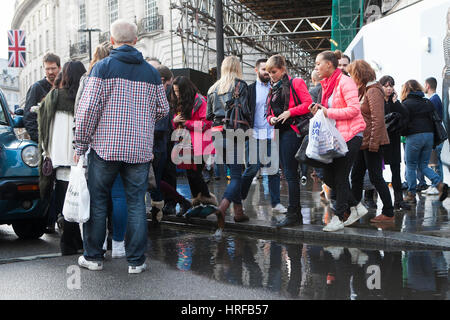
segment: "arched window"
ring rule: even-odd
[[[117,20],[118,20],[119,16],[119,1],[117,0],[108,0],[109,19],[111,24]]]

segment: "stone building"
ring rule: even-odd
[[[33,83],[44,77],[42,58],[48,52],[57,53],[62,59],[62,63],[72,60],[79,60],[88,65],[89,59],[89,33],[79,30],[94,29],[98,30],[91,33],[91,39],[92,53],[98,44],[109,39],[109,31],[111,23],[120,18],[135,22],[139,29],[139,39],[137,47],[146,58],[154,57],[172,69],[188,68],[208,73],[211,68],[215,66],[216,58],[213,51],[190,48],[184,48],[180,37],[171,32],[179,25],[181,16],[178,11],[170,10],[171,1],[162,0],[16,0],[15,12],[12,23],[12,29],[26,30],[27,60],[27,66],[20,72],[20,82],[21,106],[24,102],[27,90]],[[254,79],[254,74],[249,63],[244,72],[248,80]],[[214,29],[209,31],[214,39]],[[255,56],[254,61],[261,56]],[[185,57],[188,51],[189,58]],[[215,41],[210,41],[213,46]]]

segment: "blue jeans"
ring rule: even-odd
[[[111,192],[112,201],[113,205],[112,222],[113,228],[113,240],[119,242],[124,241],[126,232],[127,222],[127,210],[126,195],[121,177],[118,175],[114,182]]]
[[[444,178],[443,173],[443,168],[441,158],[441,154],[443,147],[443,142],[442,144],[438,146],[434,149],[436,153],[437,157],[437,166],[436,173],[440,176],[442,181],[443,181]],[[420,186],[425,185],[426,185],[426,183],[424,175],[419,168],[417,171],[417,177]]]
[[[122,162],[105,161],[98,156],[94,150],[91,150],[89,157],[89,184],[88,186],[91,197],[91,201],[90,220],[83,225],[84,242],[84,255],[86,259],[90,261],[102,261],[104,252],[102,248],[104,242],[106,230],[106,223],[108,200],[114,182],[119,172],[123,182],[127,201],[128,210],[127,229],[125,241],[125,247],[127,256],[127,260],[130,266],[135,266],[142,265],[146,259],[145,253],[147,248],[147,222],[145,202],[145,195],[148,185],[148,175],[150,163],[138,164],[129,164]]]
[[[223,142],[223,152],[224,162],[229,170],[231,180],[226,189],[223,198],[229,200],[229,201],[239,205],[242,204],[241,190],[242,184],[242,174],[245,167],[242,160],[238,158],[238,151],[236,150],[244,151],[243,146],[238,146],[236,141],[231,140],[227,140],[224,135]],[[229,154],[232,152],[234,153],[233,157]]]
[[[271,158],[271,149],[272,145],[271,140],[251,140],[257,144],[256,164],[250,164],[250,142],[248,139],[246,142],[246,169],[242,177],[242,190],[241,188],[242,199],[246,199],[248,195],[251,185],[253,179],[257,174],[260,168],[264,166],[270,166],[269,164],[265,165],[261,164],[260,144],[266,144],[267,148],[267,158]],[[280,203],[280,176],[278,170],[279,166],[277,166],[276,174],[268,175],[269,185],[269,192],[271,196],[271,204],[273,208]]]
[[[288,184],[289,202],[289,206],[288,208],[289,212],[297,210],[301,208],[300,203],[300,182],[298,168],[299,164],[295,157],[295,155],[300,147],[301,143],[301,139],[297,137],[296,133],[292,130],[288,130],[286,131],[280,131],[280,158],[285,177]]]
[[[432,181],[432,186],[435,187],[442,181],[439,175],[432,170],[428,165],[433,146],[433,133],[420,133],[407,136],[406,141],[406,149],[407,173],[408,191],[415,194],[416,192],[417,180],[417,169],[420,169],[423,174]]]

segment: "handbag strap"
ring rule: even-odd
[[[293,85],[293,80],[295,79],[291,79],[289,83],[290,84],[290,88],[293,94],[295,106],[301,105],[302,102],[297,93]]]

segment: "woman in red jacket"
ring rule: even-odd
[[[276,55],[267,60],[266,69],[270,74],[272,85],[267,102],[269,123],[277,129],[279,133],[280,160],[288,183],[289,195],[289,202],[288,211],[284,220],[277,224],[277,227],[282,227],[299,225],[303,224],[303,218],[301,213],[300,196],[300,185],[298,169],[298,162],[294,157],[301,144],[301,139],[296,135],[300,132],[294,124],[294,118],[309,113],[308,107],[312,104],[312,99],[305,83],[302,79],[298,78],[293,79],[288,75],[285,58],[280,55]]]
[[[209,192],[208,186],[204,180],[202,173],[205,164],[204,157],[209,153],[214,153],[214,148],[211,146],[212,142],[211,137],[208,138],[204,133],[211,128],[211,121],[206,120],[207,103],[205,98],[198,93],[198,90],[192,82],[184,76],[180,76],[174,80],[171,94],[172,106],[176,106],[174,114],[173,125],[175,129],[188,129],[192,148],[190,160],[201,160],[200,164],[195,163],[183,164],[183,166],[186,170],[188,180],[193,198],[192,205],[207,204],[218,205],[215,195]]]

